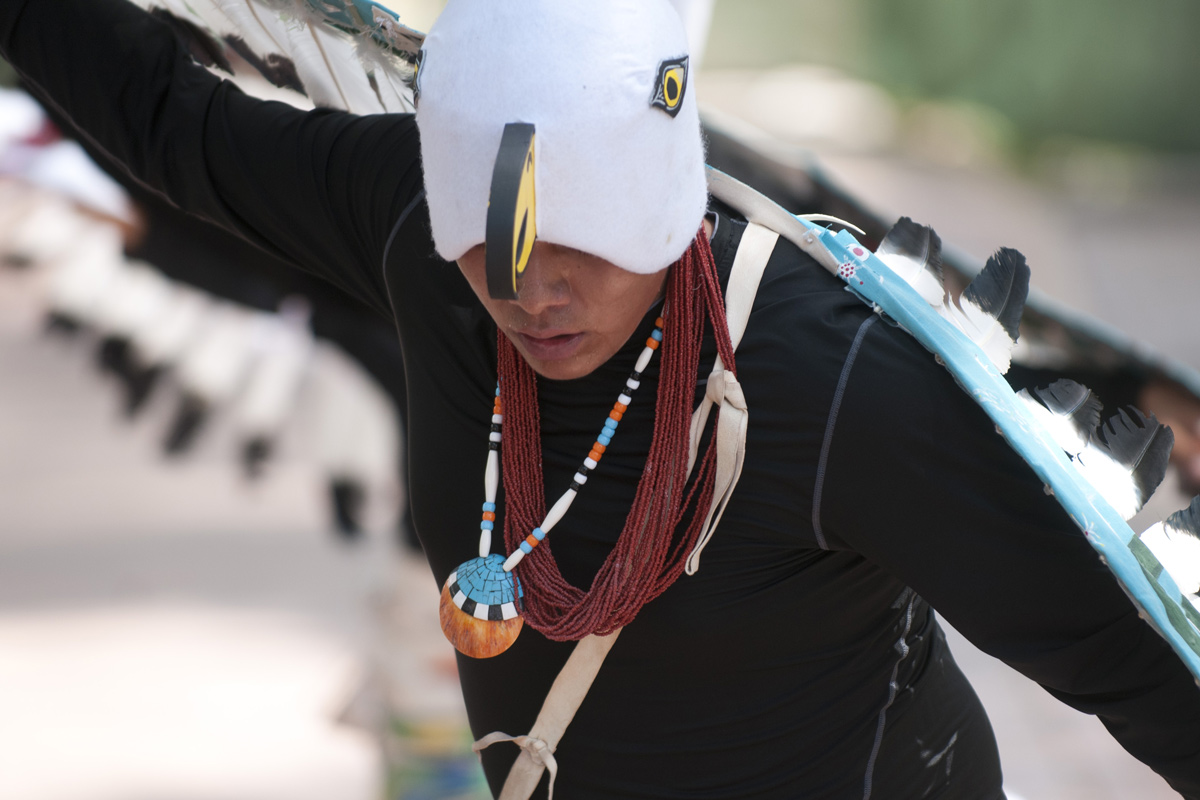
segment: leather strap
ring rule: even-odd
[[[698,572],[700,555],[712,537],[741,475],[745,456],[745,445],[748,427],[748,411],[741,387],[733,373],[726,370],[719,355],[708,378],[706,394],[692,418],[688,473],[692,471],[698,452],[699,442],[711,410],[715,405],[719,410],[715,435],[717,439],[717,459],[713,498],[696,544],[687,561],[685,571],[689,576]],[[732,347],[736,350],[745,331],[765,267],[779,239],[779,234],[752,221],[743,234],[732,268],[726,295],[726,316]]]
[[[550,771],[549,799],[553,797],[553,787],[557,772],[557,765],[553,753],[591,686],[604,660],[622,629],[618,629],[607,636],[590,635],[579,641],[565,665],[555,680],[529,733],[524,736],[512,736],[497,731],[478,740],[472,748],[478,753],[497,742],[510,741],[521,747],[521,752],[509,773],[500,796],[500,800],[527,800],[536,788],[545,769]]]

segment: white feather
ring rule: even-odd
[[[1151,551],[1183,592],[1193,595],[1200,591],[1200,538],[1188,532],[1176,529],[1165,522],[1159,522],[1140,535],[1140,539]]]
[[[134,332],[131,340],[136,360],[144,367],[166,366],[174,363],[188,348],[195,338],[210,308],[209,296],[189,286],[177,283],[172,285],[170,297],[159,316]]]
[[[1022,388],[1017,394],[1040,424],[1048,431],[1053,439],[1065,452],[1074,457],[1086,448],[1087,440],[1073,423],[1070,417],[1062,416],[1051,411],[1026,390]]]
[[[941,281],[924,266],[921,262],[898,253],[876,253],[877,257],[887,266],[914,289],[930,305],[936,308],[943,306],[945,301],[945,290]]]
[[[937,308],[941,315],[978,345],[1002,374],[1006,373],[1011,364],[1011,352],[1016,343],[994,317],[990,316],[969,300],[965,301],[960,298],[959,302],[952,301]]]
[[[308,324],[309,315],[306,301],[286,307],[280,314],[271,316],[266,334],[261,344],[261,356],[251,374],[246,387],[234,408],[234,423],[245,437],[274,437],[283,428],[296,405],[312,354],[314,343]]]
[[[354,40],[346,34],[336,31],[314,20],[306,26],[320,48],[332,78],[336,83],[345,102],[343,109],[361,115],[382,113],[386,110],[379,96],[372,87],[368,76],[358,56]]]
[[[220,26],[216,29],[223,35],[235,35],[242,38],[251,51],[263,58],[270,54],[287,55],[288,51],[282,24],[274,15],[257,12],[250,0],[200,0],[199,7],[210,6],[212,13],[204,16]],[[219,14],[229,21],[227,26],[218,24]]]
[[[373,71],[379,90],[380,97],[388,113],[410,113],[415,111],[411,89],[398,72],[394,69],[382,63],[382,58]]]
[[[215,306],[199,336],[180,360],[178,374],[180,385],[186,392],[200,398],[212,406],[221,406],[231,400],[241,388],[256,356],[256,344],[261,323],[257,316],[263,312],[251,312],[228,303],[222,303]]]
[[[1125,519],[1131,519],[1141,508],[1143,503],[1138,495],[1127,468],[1115,460],[1094,442],[1090,441],[1074,460],[1074,464],[1080,473],[1114,509]]]

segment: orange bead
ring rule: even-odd
[[[496,517],[495,512],[484,512],[482,518],[486,521],[495,521]]]
[[[589,457],[594,461],[600,461],[603,454],[594,449],[589,453]]]
[[[652,338],[648,338],[646,341],[646,346],[652,350],[658,349],[659,343],[658,341]]]
[[[660,328],[662,328],[665,324],[664,320],[661,316],[656,319],[656,326]]]
[[[609,418],[617,422],[621,421],[623,415],[621,412],[614,409],[609,415]]]
[[[533,534],[530,534],[525,541],[532,547],[538,547],[539,542]]]
[[[606,446],[597,442],[593,444],[593,451],[602,454],[606,452]]]
[[[614,404],[614,409],[618,412],[623,414],[627,410],[627,406],[622,403],[618,402]]]

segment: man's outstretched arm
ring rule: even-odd
[[[1035,474],[997,433],[982,410],[911,336],[885,324],[875,324],[866,338],[847,382],[825,479],[831,490],[822,509],[822,519],[831,541],[856,551],[907,583],[977,646],[1035,680],[1061,701],[1099,718],[1126,750],[1155,770],[1187,798],[1200,798],[1200,691],[1184,664],[1138,615],[1112,575],[1054,498],[1045,494]],[[871,503],[863,503],[859,487],[872,487]]]
[[[380,265],[386,238],[400,211],[421,188],[418,140],[414,120],[405,114],[358,117],[338,111],[302,112],[285,104],[254,99],[195,64],[169,28],[123,0],[9,0],[0,6],[0,53],[11,62],[36,96],[71,119],[100,150],[122,165],[135,179],[165,195],[178,206],[236,232],[271,253],[325,278],[381,311],[389,310]]]

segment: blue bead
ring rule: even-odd
[[[600,434],[597,438],[598,443],[606,447],[611,443],[611,437],[604,434]]]
[[[495,396],[498,397],[500,396],[500,388],[498,383],[495,392]]]
[[[610,418],[606,419],[604,424],[605,428],[615,431],[618,425],[616,421]]]
[[[532,546],[527,543],[529,542],[523,542],[520,544],[520,548],[524,553],[528,554],[532,552]]]
[[[496,508],[495,503],[489,502],[485,502],[483,505],[483,511],[488,512],[495,512]]]
[[[494,522],[485,520],[481,522],[481,530],[493,531],[494,527]]]
[[[655,340],[661,342],[663,338],[663,334],[661,330],[656,328],[651,334],[651,337]]]
[[[537,541],[542,541],[546,535],[546,534],[540,527],[533,529],[532,534]]]

